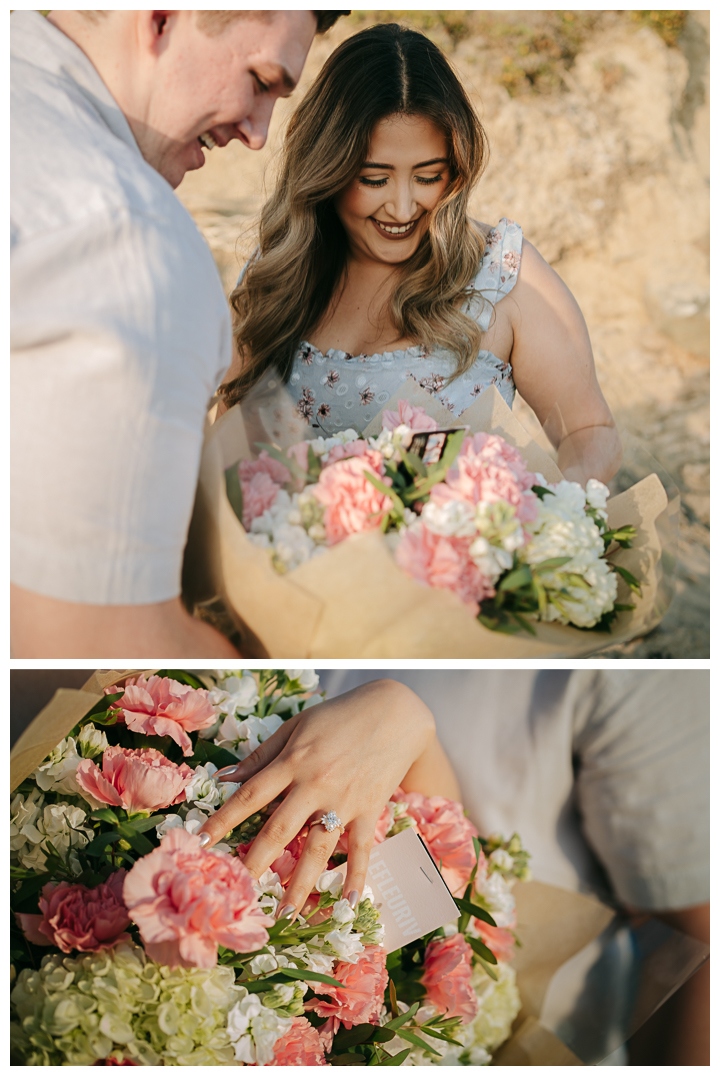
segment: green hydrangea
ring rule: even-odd
[[[12,1010],[11,1045],[26,1066],[71,1065],[88,1066],[108,1056],[126,1057],[140,1065],[215,1066],[235,1064],[234,1052],[226,1031],[228,1012],[245,992],[235,985],[233,968],[219,966],[212,969],[171,969],[151,962],[139,946],[125,942],[112,950],[70,957],[56,954],[46,956],[39,971],[24,969],[11,993]]]

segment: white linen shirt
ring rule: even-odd
[[[518,832],[531,857],[530,866],[536,879],[566,889],[595,893],[605,900],[652,911],[676,910],[703,904],[709,899],[709,671],[528,670],[388,670],[320,671],[320,684],[331,697],[375,678],[390,677],[411,687],[435,715],[438,736],[457,775],[466,812],[482,834]]]
[[[23,588],[65,601],[108,605],[162,602],[179,595],[182,557],[194,498],[207,404],[231,362],[231,318],[213,258],[198,229],[167,183],[143,158],[124,115],[84,52],[37,12],[23,11],[11,15],[11,580]]]

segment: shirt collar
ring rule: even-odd
[[[82,50],[66,35],[36,11],[14,11],[11,16],[11,55],[45,71],[63,81],[72,82],[91,105],[114,135],[140,154],[139,148],[127,120],[94,66]]]

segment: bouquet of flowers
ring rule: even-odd
[[[377,825],[376,843],[413,829],[423,840],[455,900],[458,918],[389,954],[383,950],[384,926],[370,887],[354,908],[342,896],[346,850],[342,836],[304,911],[293,921],[277,918],[279,901],[305,844],[307,825],[256,883],[241,860],[274,806],[250,817],[211,849],[201,847],[197,834],[206,820],[237,788],[217,777],[218,770],[247,756],[286,720],[321,700],[314,671],[202,672],[165,671],[119,680],[80,713],[59,743],[11,791],[12,1045],[15,1063],[27,1065],[313,1065],[488,1064],[493,1051],[507,1039],[520,1005],[511,959],[516,925],[512,883],[527,876],[527,857],[517,836],[480,838],[455,801],[396,790]]]
[[[619,611],[633,609],[617,602],[617,574],[638,594],[641,586],[629,569],[610,566],[606,556],[613,547],[629,548],[637,530],[632,526],[608,527],[606,507],[609,489],[594,479],[586,487],[564,480],[552,485],[541,473],[530,474],[520,453],[499,435],[468,435],[464,429],[442,432],[425,410],[400,399],[397,412],[384,411],[380,436],[364,439],[352,428],[334,437],[301,441],[284,452],[270,445],[253,461],[244,460],[228,470],[229,497],[252,542],[267,549],[276,570],[284,574],[351,536],[377,529],[386,535],[398,566],[421,585],[451,590],[488,628],[533,631],[534,620],[608,629]]]
[[[647,630],[659,620],[657,567],[661,549],[654,521],[668,503],[662,486],[654,474],[612,499],[606,486],[591,479],[586,487],[564,480],[553,460],[533,442],[492,387],[462,416],[463,429],[439,402],[410,380],[362,435],[350,429],[332,437],[307,438],[285,448],[255,439],[253,451],[237,405],[212,427],[206,443],[185,577],[189,601],[219,596],[241,632],[248,627],[255,639],[245,646],[281,656],[424,657],[534,657],[586,655]]]

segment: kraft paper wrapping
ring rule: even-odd
[[[568,960],[601,934],[613,918],[614,912],[594,898],[538,882],[519,882],[514,888],[517,910],[517,934],[521,944],[513,960],[522,1007],[514,1026],[514,1033],[494,1056],[493,1065],[502,1066],[539,1065],[584,1065],[582,1061],[549,1030],[539,1022],[546,993],[553,975]]]
[[[382,535],[376,531],[353,536],[285,575],[276,574],[266,551],[250,543],[227,498],[224,471],[240,459],[253,456],[240,405],[236,405],[208,428],[203,451],[195,509],[183,575],[187,606],[220,597],[232,618],[249,653],[274,658],[354,658],[537,659],[582,657],[648,632],[665,613],[657,609],[657,568],[662,549],[654,522],[668,504],[664,488],[654,473],[608,502],[610,525],[634,524],[639,531],[632,549],[613,552],[609,561],[628,568],[643,584],[642,598],[633,597],[625,583],[619,580],[618,602],[636,604],[635,610],[618,614],[612,634],[587,632],[556,624],[537,624],[537,635],[496,633],[483,627],[452,592],[423,587],[399,570]],[[555,462],[532,440],[494,387],[487,389],[459,420],[410,378],[383,408],[394,409],[401,398],[421,406],[443,427],[467,424],[471,430],[498,433],[521,452],[529,468],[554,483],[563,478]],[[382,419],[379,414],[363,434],[379,434]]]
[[[57,690],[53,697],[22,733],[12,748],[10,764],[10,786],[12,791],[37,768],[54,747],[60,743],[72,729],[103,696],[105,687],[123,684],[128,678],[149,673],[136,670],[112,671],[96,671],[80,690],[62,688]]]

